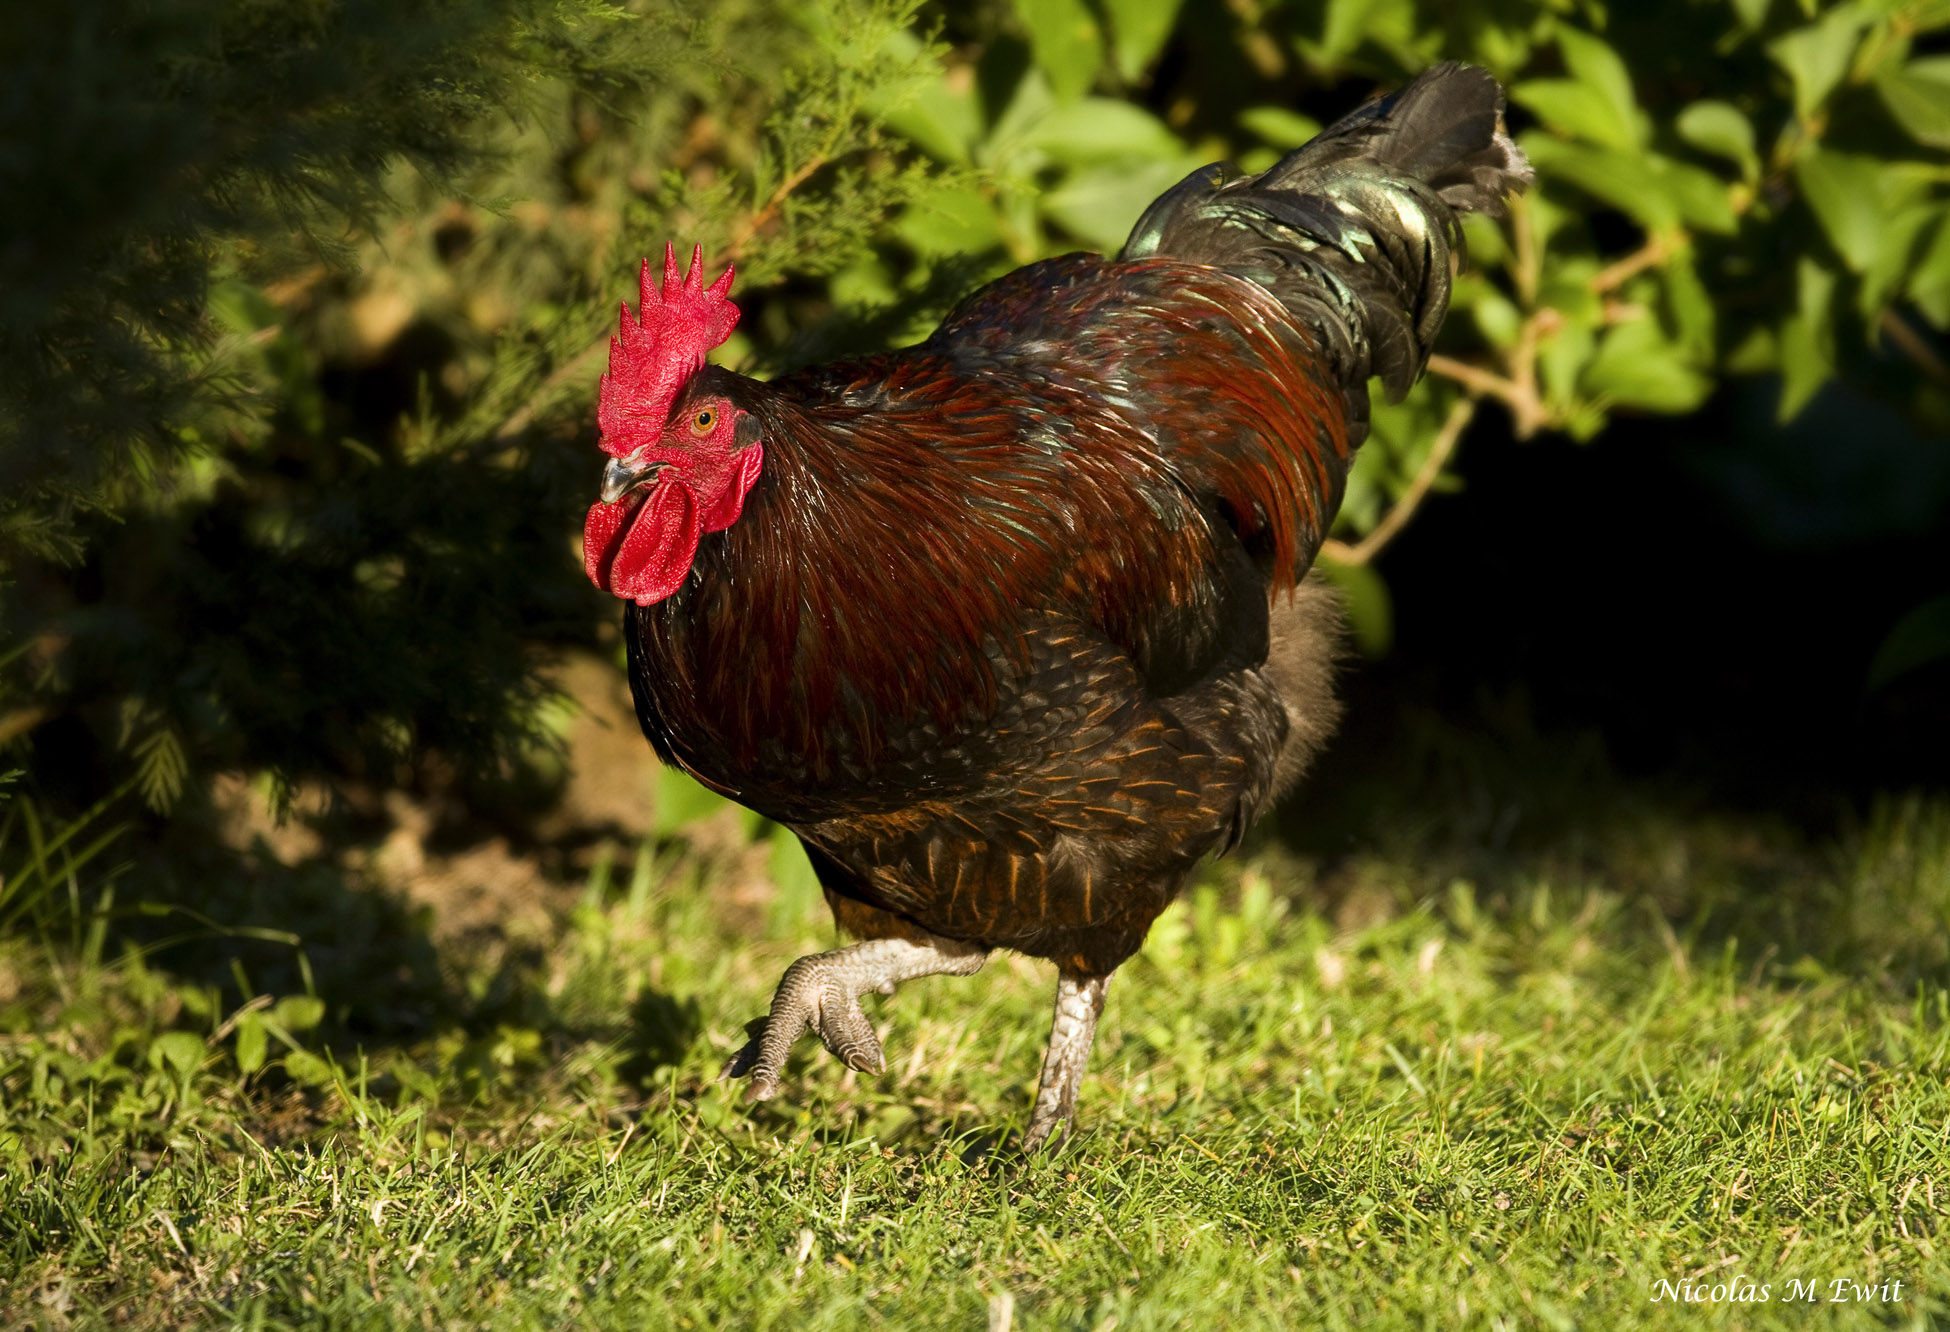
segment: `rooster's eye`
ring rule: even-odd
[[[716,415],[712,409],[707,408],[697,412],[693,419],[691,427],[694,433],[701,435],[709,433],[716,421]]]

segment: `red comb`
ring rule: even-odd
[[[635,319],[624,302],[618,335],[612,339],[608,372],[601,378],[598,418],[604,452],[623,459],[661,431],[674,398],[686,380],[705,363],[708,352],[728,339],[741,314],[727,296],[735,272],[730,266],[708,289],[703,285],[701,246],[695,247],[688,272],[680,279],[673,245],[667,244],[661,291],[653,283],[650,261],[643,260],[639,312]]]

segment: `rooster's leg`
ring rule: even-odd
[[[1024,1151],[1032,1151],[1044,1143],[1055,1129],[1071,1118],[1094,1033],[1105,1002],[1110,976],[1064,972],[1060,973],[1052,1028],[1042,1067],[1037,1095],[1023,1142]]]
[[[753,1039],[726,1063],[721,1077],[751,1076],[750,1100],[766,1100],[777,1094],[779,1077],[790,1048],[810,1027],[830,1050],[855,1070],[878,1072],[884,1066],[880,1043],[858,1000],[870,990],[890,995],[902,981],[935,974],[972,975],[984,965],[987,949],[932,935],[918,942],[906,939],[871,940],[831,952],[800,958],[787,970],[776,991],[768,1014]]]

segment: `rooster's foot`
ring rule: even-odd
[[[767,1017],[754,1024],[753,1038],[726,1063],[721,1078],[751,1077],[750,1100],[767,1100],[778,1093],[780,1075],[789,1050],[809,1028],[852,1069],[878,1073],[884,1066],[880,1043],[858,1000],[869,990],[891,995],[899,982],[933,974],[971,975],[984,964],[986,949],[929,934],[920,942],[904,939],[875,939],[831,952],[800,958],[787,970],[776,991]]]
[[[1060,974],[1051,1033],[1045,1055],[1037,1093],[1023,1141],[1024,1153],[1034,1152],[1071,1119],[1095,1030],[1106,1000],[1109,975],[1088,976],[1065,972]]]

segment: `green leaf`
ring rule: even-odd
[[[1055,110],[1056,102],[1048,77],[1039,69],[1031,68],[1019,79],[977,153],[978,160],[1006,174],[1022,177],[1026,183],[1047,164],[1043,151],[1030,145],[1030,141],[1043,120]]]
[[[1878,648],[1868,673],[1866,689],[1874,692],[1902,675],[1950,657],[1950,595],[1927,602],[1908,613],[1893,628]]]
[[[957,69],[943,71],[931,70],[924,76],[898,81],[872,95],[867,103],[883,122],[944,162],[966,163],[984,131],[982,108],[971,70]],[[900,31],[891,36],[887,45],[894,55],[914,60],[921,55],[922,43],[912,32]]]
[[[1950,57],[1938,56],[1914,60],[1876,80],[1877,91],[1893,118],[1918,142],[1940,149],[1950,148]]]
[[[1155,162],[1119,167],[1099,167],[1080,171],[1041,200],[1046,213],[1068,231],[1107,254],[1119,250],[1141,212],[1158,196],[1197,164],[1182,158],[1175,161]]]
[[[1364,655],[1375,658],[1384,657],[1391,647],[1393,622],[1392,603],[1385,581],[1371,566],[1344,564],[1324,558],[1316,564],[1339,592],[1350,631],[1357,647]]]
[[[1738,228],[1738,216],[1733,207],[1727,182],[1705,169],[1658,155],[1648,155],[1648,163],[1677,207],[1682,220],[1697,229],[1721,235],[1732,235]]]
[[[1183,145],[1162,121],[1141,107],[1110,98],[1090,97],[1056,107],[1021,139],[1024,144],[1041,149],[1057,162],[1080,165],[1127,159],[1178,159],[1186,153]]]
[[[1380,450],[1364,447],[1356,453],[1346,479],[1342,504],[1334,523],[1336,533],[1364,534],[1372,529],[1380,519],[1387,494],[1382,475],[1389,470],[1392,461]]]
[[[1555,411],[1568,414],[1578,404],[1577,386],[1595,350],[1597,332],[1591,323],[1568,322],[1540,340],[1538,359],[1540,375],[1546,391],[1546,399]]]
[[[1334,527],[1342,535],[1370,533],[1381,518],[1384,505],[1399,499],[1411,488],[1430,451],[1455,398],[1454,392],[1435,379],[1423,378],[1400,402],[1389,403],[1376,385],[1370,384],[1370,436],[1356,456],[1347,480],[1347,498]],[[1442,474],[1433,488],[1447,491],[1460,483],[1452,474]]]
[[[1103,0],[1103,7],[1111,28],[1111,45],[1116,66],[1121,77],[1128,82],[1137,80],[1156,57],[1169,37],[1183,0]]]
[[[1936,32],[1950,27],[1950,0],[1915,0],[1914,3],[1904,5],[1902,17],[1914,32],[1919,34]]]
[[[956,98],[938,83],[931,91],[917,93],[909,99],[890,106],[880,114],[882,122],[907,137],[940,160],[956,163],[968,163],[972,144],[980,138],[982,130],[978,101],[971,95]]]
[[[1764,325],[1756,325],[1723,357],[1722,366],[1728,374],[1743,375],[1761,374],[1779,369],[1781,362],[1778,338],[1774,329]]]
[[[268,1043],[266,1029],[260,1015],[253,1012],[245,1014],[238,1020],[235,1045],[236,1059],[240,1070],[246,1074],[254,1073],[265,1064]]]
[[[1665,295],[1679,341],[1688,360],[1705,366],[1713,361],[1716,345],[1716,313],[1712,296],[1699,276],[1690,253],[1669,258],[1663,270]]]
[[[1478,330],[1491,345],[1500,348],[1508,348],[1518,339],[1522,323],[1522,314],[1516,305],[1496,287],[1474,275],[1467,275],[1457,280],[1452,293],[1452,318],[1465,312],[1471,316]]]
[[[1581,257],[1557,260],[1545,270],[1537,293],[1537,304],[1553,308],[1568,321],[1595,328],[1603,321],[1603,299],[1592,287],[1591,283],[1599,269],[1595,262]]]
[[[1778,342],[1783,389],[1777,416],[1784,423],[1797,415],[1835,370],[1835,344],[1832,311],[1838,276],[1811,258],[1802,258],[1797,269],[1799,309],[1782,325]]]
[[[1650,231],[1663,232],[1685,225],[1725,235],[1737,230],[1738,219],[1731,202],[1728,184],[1705,169],[1651,152],[1626,152],[1593,144],[1575,142],[1531,132],[1521,140],[1542,181],[1568,183],[1634,218]]]
[[[828,290],[835,305],[860,309],[875,309],[891,305],[898,297],[898,285],[889,266],[878,258],[870,256],[832,274],[828,279]],[[934,223],[932,218],[916,219],[915,214],[928,212],[922,201],[915,201],[902,215],[895,230],[920,252],[928,253],[920,238],[926,236]]]
[[[1828,12],[1818,21],[1769,42],[1767,52],[1792,80],[1797,114],[1804,121],[1812,118],[1846,74],[1861,33],[1869,20],[1850,6],[1842,6]]]
[[[941,190],[911,204],[897,224],[897,232],[920,254],[930,257],[976,254],[1002,243],[1003,238],[994,202],[977,189]]]
[[[1623,139],[1611,146],[1626,148],[1641,146],[1646,136],[1645,120],[1639,111],[1628,68],[1617,53],[1601,38],[1576,28],[1560,25],[1556,33],[1557,43],[1572,76],[1581,84],[1593,90],[1603,99]]]
[[[1094,79],[1102,61],[1102,41],[1098,26],[1084,0],[1016,0],[1015,11],[1028,33],[1035,61],[1045,73],[1058,100],[1069,101],[1084,93]]]
[[[151,1041],[147,1056],[151,1066],[159,1069],[167,1067],[181,1076],[188,1076],[200,1066],[207,1053],[207,1048],[203,1039],[195,1033],[177,1031],[160,1034]]]
[[[1629,215],[1651,231],[1667,231],[1680,224],[1680,208],[1669,186],[1653,165],[1650,155],[1627,153],[1603,147],[1572,142],[1533,132],[1522,136],[1523,147],[1537,169],[1540,180],[1566,182]]]
[[[293,1049],[286,1053],[281,1062],[285,1071],[293,1080],[305,1085],[316,1086],[329,1086],[338,1081],[332,1065],[320,1057],[302,1049]]]
[[[1760,166],[1753,127],[1746,115],[1730,103],[1716,100],[1702,100],[1689,105],[1674,121],[1675,129],[1686,142],[1701,150],[1734,162],[1740,169],[1744,178],[1750,181],[1758,177]]]
[[[1774,0],[1729,0],[1741,24],[1750,33],[1758,30],[1765,21]]]
[[[1613,105],[1600,91],[1584,83],[1568,79],[1536,79],[1513,85],[1509,91],[1511,99],[1535,113],[1546,125],[1563,133],[1612,148],[1630,151],[1638,146],[1637,136],[1629,123],[1620,120]]]
[[[145,803],[157,813],[167,813],[180,796],[188,775],[188,760],[181,740],[172,726],[160,725],[137,745],[134,752],[138,767],[140,789]]]
[[[1915,198],[1920,180],[1903,165],[1851,154],[1817,150],[1804,153],[1794,165],[1799,192],[1819,220],[1825,234],[1851,270],[1860,273],[1875,264],[1883,247],[1893,239],[1887,224],[1890,218]]]
[[[1327,65],[1339,64],[1365,42],[1370,41],[1385,50],[1410,57],[1399,62],[1412,69],[1419,63],[1429,63],[1428,56],[1417,62],[1408,49],[1416,36],[1419,18],[1414,0],[1328,0],[1322,17],[1321,36],[1317,43],[1304,42],[1300,44],[1308,59]]]
[[[1317,121],[1301,113],[1277,106],[1262,106],[1249,109],[1241,113],[1238,119],[1240,126],[1277,149],[1288,150],[1299,147],[1317,135],[1323,126]]]
[[[271,1019],[289,1031],[303,1031],[316,1027],[323,1019],[325,1008],[324,1002],[313,995],[293,995],[280,999],[272,1009]]]
[[[1682,413],[1695,409],[1711,390],[1711,379],[1692,364],[1680,345],[1667,339],[1654,320],[1646,318],[1616,325],[1605,334],[1584,373],[1582,383],[1584,390],[1613,404],[1664,413]]]
[[[1468,213],[1462,219],[1466,240],[1467,268],[1478,272],[1503,265],[1511,259],[1511,251],[1506,234],[1500,222],[1478,213]]]
[[[1857,296],[1857,307],[1865,321],[1873,322],[1883,309],[1897,298],[1915,268],[1913,261],[1919,248],[1918,241],[1926,227],[1944,215],[1944,210],[1933,202],[1898,208],[1887,217],[1875,259],[1863,273]]]
[[[1353,51],[1365,37],[1368,15],[1374,0],[1328,0],[1322,15],[1321,35],[1318,46],[1318,58],[1327,63],[1337,62]]]
[[[1950,329],[1950,212],[1939,212],[1935,230],[1914,267],[1909,283],[1909,298],[1930,322],[1939,330]]]

